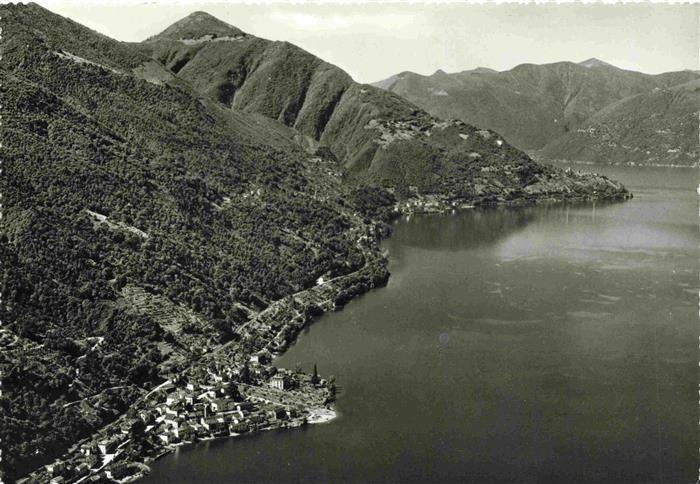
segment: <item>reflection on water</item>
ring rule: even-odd
[[[353,301],[341,312],[324,315],[276,364],[292,368],[298,361],[308,370],[316,363],[322,375],[334,374],[343,389],[336,405],[342,417],[331,423],[295,431],[282,431],[200,445],[158,461],[148,482],[422,482],[663,483],[691,482],[696,472],[697,432],[697,229],[694,170],[595,168],[630,186],[636,197],[627,203],[464,211],[453,215],[416,217],[398,224],[387,244],[392,274],[388,286]]]
[[[432,250],[456,250],[487,245],[525,227],[539,214],[536,210],[524,209],[495,208],[486,210],[467,210],[451,214],[419,215],[414,215],[399,222],[404,224],[401,229],[406,244],[399,247],[417,247]]]
[[[401,228],[406,247],[418,247],[433,250],[457,250],[487,245],[512,234],[541,219],[545,219],[549,222],[557,222],[565,224],[575,223],[577,215],[585,214],[584,217],[595,221],[597,211],[607,207],[624,203],[619,201],[606,201],[593,203],[573,202],[565,205],[557,204],[547,204],[525,207],[498,207],[457,211],[445,214],[414,215],[406,216],[399,222],[404,224]]]

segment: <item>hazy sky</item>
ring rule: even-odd
[[[203,10],[251,34],[268,39],[289,41],[344,69],[360,82],[373,82],[405,70],[429,74],[440,68],[450,73],[482,66],[504,71],[524,62],[541,63],[569,60],[577,62],[593,56],[623,68],[655,73],[673,70],[698,69],[698,16],[700,5],[637,4],[619,5],[567,4],[563,5],[453,4],[304,4],[274,3],[268,4],[169,2],[128,3],[117,6],[106,2],[39,1],[41,5],[116,39],[127,41],[139,41],[161,31],[177,20],[196,10]]]

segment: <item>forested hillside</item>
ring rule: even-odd
[[[565,173],[538,164],[493,133],[458,122],[441,122],[395,95],[353,82],[345,73],[288,44],[263,41],[206,18],[194,28],[188,20],[142,45],[120,43],[34,5],[0,5],[3,27],[1,75],[3,166],[0,189],[3,195],[1,353],[0,433],[5,481],[11,481],[62,454],[77,441],[116,418],[166,374],[182,370],[215,343],[238,337],[234,331],[270,303],[314,285],[317,277],[350,273],[364,265],[367,252],[376,253],[380,222],[388,218],[397,198],[436,192],[462,202],[481,203],[546,199],[625,197],[624,187],[603,177]]]
[[[143,81],[133,70],[152,62],[130,46],[112,41],[34,5],[0,7],[4,29],[2,73],[3,125],[3,153],[2,317],[4,332],[2,420],[3,464],[9,481],[64,451],[71,443],[125,410],[140,388],[158,380],[170,337],[160,324],[145,314],[134,315],[123,302],[126,288],[138,288],[186,307],[206,323],[210,338],[224,338],[254,310],[308,286],[321,274],[348,272],[364,262],[348,229],[362,225],[352,214],[350,190],[340,184],[334,164],[315,159],[261,121],[209,105],[176,83],[166,84]],[[101,405],[87,412],[66,404],[111,388]]]
[[[422,192],[445,193],[461,198],[477,198],[487,192],[499,191],[498,184],[502,183],[515,191],[499,194],[509,198],[518,198],[526,185],[532,185],[538,177],[566,185],[570,191],[581,193],[576,184],[561,173],[555,173],[532,162],[528,156],[512,147],[499,134],[459,122],[443,122],[396,95],[372,86],[355,83],[344,71],[289,43],[268,41],[245,33],[203,12],[196,12],[137,46],[204,95],[232,109],[261,114],[294,128],[305,137],[307,145],[328,148],[353,178],[405,190],[413,186]],[[497,184],[481,167],[508,165],[506,170],[496,170],[500,179]],[[474,184],[476,171],[485,179]],[[561,186],[559,192],[569,192]]]
[[[519,148],[531,151],[543,150],[549,156],[556,158],[569,158],[579,156],[588,161],[606,162],[618,155],[619,150],[609,143],[628,145],[635,154],[624,157],[624,161],[635,159],[638,163],[657,162],[659,153],[647,158],[645,149],[637,142],[630,145],[631,139],[628,134],[608,132],[604,142],[600,137],[587,148],[584,136],[573,134],[582,129],[586,130],[595,124],[619,103],[629,106],[649,98],[659,108],[659,91],[666,92],[674,87],[700,78],[697,72],[685,71],[651,75],[621,69],[596,59],[590,59],[581,63],[563,62],[542,65],[524,64],[507,71],[499,72],[482,68],[450,74],[440,71],[430,76],[423,76],[410,72],[401,73],[374,84],[402,96],[434,115],[446,119],[453,118],[497,131]],[[663,108],[656,116],[643,118],[649,110],[624,108],[629,116],[634,110],[639,117],[626,123],[646,123],[650,129],[645,131],[647,145],[667,144],[660,130],[672,130],[680,141],[673,143],[685,145],[696,140],[684,125],[675,122],[679,117],[675,113],[697,111],[700,99],[686,92],[683,97],[677,96],[673,103],[673,115],[665,118]],[[692,158],[692,153],[687,151],[679,159]],[[576,137],[577,150],[569,147]]]
[[[700,81],[696,80],[679,85],[632,96],[606,106],[584,122],[577,128],[554,140],[543,149],[541,154],[545,157],[610,163],[691,166],[698,164],[698,118],[700,114]]]

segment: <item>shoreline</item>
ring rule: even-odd
[[[608,203],[623,202],[634,198],[634,194],[628,191],[617,193],[613,196],[579,196],[559,197],[555,195],[530,199],[500,200],[487,202],[470,200],[452,200],[445,196],[424,195],[410,198],[401,202],[397,202],[394,207],[394,213],[396,218],[406,215],[423,214],[444,214],[461,210],[472,210],[479,209],[486,210],[504,208],[510,208],[514,209],[540,205],[579,204],[602,202]]]
[[[541,198],[534,201],[515,203],[495,203],[487,205],[476,205],[466,204],[456,207],[445,205],[439,209],[416,211],[400,208],[398,202],[395,207],[393,221],[397,220],[404,216],[409,216],[415,214],[446,214],[460,210],[471,210],[478,209],[485,210],[501,208],[518,208],[530,205],[550,204],[585,203],[597,201],[613,203],[625,201],[633,197],[629,192],[625,197],[597,197],[592,200],[587,198],[558,199],[554,198]],[[252,436],[262,431],[278,429],[303,427],[305,425],[319,425],[331,423],[341,415],[331,406],[310,409],[305,422],[299,426],[279,427],[272,427],[249,433]],[[184,443],[169,449],[158,456],[160,458],[171,453],[179,447],[186,446],[191,448],[201,442],[215,440],[233,438],[240,435],[231,435],[192,442]],[[391,231],[377,238],[377,243],[391,236]],[[281,351],[273,353],[277,356],[284,354],[288,348],[288,346]],[[316,315],[306,324],[312,324],[321,315]],[[348,302],[364,293],[357,293]],[[334,311],[341,310],[343,306],[333,308]],[[295,342],[298,335],[294,336]],[[133,480],[138,480],[142,475]],[[325,310],[322,314],[329,312]],[[348,277],[348,275],[338,277]]]
[[[331,407],[332,408],[320,408],[315,410],[311,410],[310,415],[307,419],[307,423],[312,425],[323,424],[328,423],[338,418],[339,416],[337,411]]]
[[[266,351],[273,355],[282,355],[304,328],[326,312],[340,310],[350,301],[374,288],[384,286],[390,277],[387,258],[380,250],[379,243],[390,236],[391,230],[377,230],[390,221],[376,221],[369,225],[372,235],[371,240],[364,236],[355,239],[365,258],[365,264],[358,269],[274,302],[246,323],[253,336],[253,345],[244,350],[237,340],[229,341],[213,351],[203,355],[201,359],[183,371],[183,377],[212,364],[232,365],[247,360],[250,355]],[[445,196],[436,198],[428,196],[412,197],[404,207],[399,202],[394,206],[393,219],[416,213],[448,213],[460,209],[465,209],[526,206],[530,204],[580,202],[593,201],[587,197],[565,197],[553,194],[548,197],[536,196],[534,200],[494,201],[490,203],[475,204],[464,200],[459,204]],[[109,464],[110,468],[83,475],[80,479],[68,478],[65,482],[80,482],[93,475],[100,475],[113,482],[132,482],[146,475],[142,467],[135,474],[118,479],[104,474],[115,466],[128,467],[145,466],[188,443],[194,444],[200,441],[236,437],[240,434],[231,434],[198,439],[197,441],[163,445],[155,456],[123,454]],[[288,424],[277,423],[248,431],[251,435],[260,431],[329,423],[338,418],[338,414],[328,401],[322,406],[306,406],[303,417]],[[124,423],[125,413],[112,423],[104,427],[87,439],[92,441],[116,434],[120,424]],[[623,201],[632,195],[625,191],[611,196],[595,196],[592,200],[607,201]],[[275,319],[291,306],[300,305],[295,314],[283,314],[281,320]],[[270,335],[280,328],[280,333],[285,330],[285,339],[281,342]],[[137,401],[131,408],[137,409],[147,403]],[[36,478],[42,468],[29,475],[29,479]],[[275,323],[272,333],[266,328]],[[76,449],[72,454],[80,455]]]
[[[271,355],[283,354],[303,329],[323,313],[339,310],[350,300],[376,287],[385,285],[389,277],[386,258],[381,253],[379,242],[388,235],[383,222],[375,221],[370,224],[358,222],[354,229],[356,233],[354,239],[364,257],[364,264],[355,270],[273,302],[246,322],[245,335],[248,339],[238,337],[220,345],[183,370],[179,376],[197,381],[211,367],[232,367],[248,361],[254,355],[266,352]],[[73,445],[70,450],[51,463],[16,481],[22,483],[47,481],[60,477],[71,483],[83,482],[96,475],[110,482],[133,482],[146,475],[142,466],[132,475],[121,475],[124,471],[148,464],[172,452],[183,444],[222,438],[231,438],[242,434],[211,435],[176,444],[151,439],[156,447],[145,453],[135,453],[127,447],[122,448],[128,441],[128,420],[126,411],[114,421]],[[297,397],[316,400],[314,404],[301,404],[301,414],[287,420],[273,420],[260,424],[252,424],[245,434],[254,434],[260,431],[329,423],[339,415],[330,405],[335,398],[328,382],[321,380],[313,393],[296,392]],[[84,466],[90,453],[87,448],[95,448],[98,441],[108,440],[113,437],[123,440],[111,459],[98,469]],[[162,395],[175,386],[169,377],[131,405],[130,409],[137,413],[151,409]],[[246,393],[242,400],[264,407],[274,405],[273,401],[256,394],[267,391],[267,381],[251,387],[252,393]],[[110,472],[116,468],[120,469],[118,478]],[[265,372],[274,367],[263,365],[260,369]],[[308,379],[310,375],[302,374],[298,378]],[[283,339],[277,337],[284,333]]]
[[[570,164],[587,166],[624,167],[647,168],[694,168],[696,169],[700,167],[700,163],[697,163],[690,165],[666,164],[662,163],[636,163],[632,162],[620,163],[610,163],[581,160],[557,159],[540,158],[532,155],[530,155],[532,158],[541,163],[562,164]]]
[[[599,197],[592,200],[587,198],[559,199],[538,199],[533,202],[515,203],[496,203],[488,205],[464,205],[456,207],[446,206],[437,210],[413,211],[399,208],[397,203],[392,221],[396,221],[403,216],[417,214],[445,214],[459,210],[507,208],[517,208],[529,205],[577,203],[586,203],[594,201],[609,202],[623,202],[633,197],[630,192],[626,197]],[[305,422],[299,426],[279,427],[271,427],[250,433],[251,436],[262,431],[286,428],[293,428],[302,427],[307,424],[314,425],[331,423],[341,416],[333,407],[329,406],[310,410]],[[188,446],[194,446],[206,440],[203,439],[197,442],[184,443],[164,452],[157,457],[160,458],[174,451],[177,447]],[[207,440],[215,440],[233,438],[240,435],[230,435],[232,436],[216,437]],[[314,317],[306,324],[312,324],[319,317],[329,311],[325,311]],[[378,238],[377,243],[391,236],[391,231]],[[288,346],[279,352],[274,352],[275,356],[280,356],[286,352]],[[334,311],[340,310],[344,307],[345,303],[341,306],[333,308]],[[365,293],[357,293],[350,300],[354,299]],[[338,277],[348,277],[348,275]],[[297,335],[294,339],[296,342]]]

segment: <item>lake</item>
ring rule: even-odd
[[[316,363],[322,376],[334,375],[341,390],[336,405],[340,416],[330,423],[186,446],[156,462],[146,483],[306,482],[629,483],[679,483],[696,481],[698,442],[698,254],[697,169],[576,166],[580,169],[602,172],[627,184],[635,198],[624,203],[461,211],[455,214],[414,216],[396,223],[394,234],[383,245],[389,250],[391,278],[388,285],[350,302],[342,311],[321,316],[275,364],[292,369],[298,361],[309,372]]]

